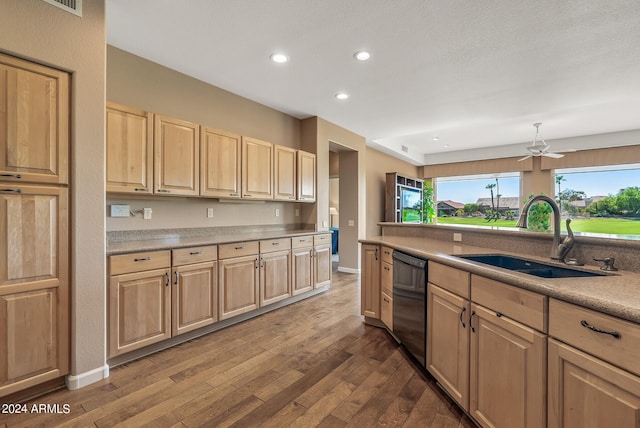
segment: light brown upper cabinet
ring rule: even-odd
[[[242,144],[240,135],[203,126],[201,130],[200,173],[200,195],[212,197],[235,198],[241,198],[241,152]]]
[[[108,102],[106,112],[106,192],[153,194],[153,114],[143,110]]]
[[[154,115],[154,168],[155,172],[154,193],[171,195],[192,196],[199,195],[199,136],[199,125],[182,120],[160,115]]]
[[[273,199],[273,144],[265,141],[243,136],[242,139],[242,197],[254,199]]]
[[[316,155],[314,154],[298,150],[298,168],[297,199],[298,201],[309,202],[314,202],[316,198]]]
[[[30,182],[68,184],[69,107],[69,75],[63,72],[0,54],[0,177],[4,180]]]
[[[274,167],[275,171],[274,194],[274,199],[279,200],[296,201],[297,182],[296,178],[297,150],[284,146],[274,145]]]

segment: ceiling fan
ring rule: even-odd
[[[550,147],[545,141],[542,137],[539,137],[539,128],[543,123],[534,123],[533,125],[536,129],[536,133],[532,145],[526,148],[530,154],[518,160],[518,161],[522,161],[532,157],[546,156],[552,158],[561,158],[565,156],[559,153],[549,152]]]

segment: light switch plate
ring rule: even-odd
[[[207,218],[213,218],[214,213],[213,208],[207,208]]]
[[[111,205],[110,206],[110,216],[113,217],[129,217],[130,215],[130,207],[129,205],[121,204],[113,204]]]
[[[348,220],[348,226],[351,227],[355,226],[355,221],[353,220]]]

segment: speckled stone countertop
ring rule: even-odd
[[[108,234],[106,256],[137,252],[189,247],[268,239],[281,238],[329,233],[331,231],[318,232],[307,229],[281,230],[253,230],[249,228],[223,231],[203,228],[204,229],[191,229],[189,233],[185,233],[186,229],[181,230],[156,232],[158,231],[141,231],[111,232]]]
[[[612,272],[605,276],[569,278],[542,278],[462,259],[455,256],[478,254],[502,254],[513,255],[550,264],[552,260],[533,256],[467,245],[460,243],[421,238],[390,236],[379,236],[359,241],[365,243],[386,245],[392,248],[489,278],[529,290],[628,320],[640,324],[640,273],[621,271]],[[584,266],[577,269],[602,273],[598,268]]]

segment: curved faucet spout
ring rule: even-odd
[[[530,199],[523,208],[519,219],[515,227],[524,228],[528,228],[528,214],[529,210],[534,203],[538,201],[543,201],[548,203],[552,208],[554,216],[553,221],[554,233],[553,244],[550,256],[552,260],[560,260],[560,244],[561,246],[560,237],[560,211],[558,206],[553,199],[545,195],[537,195]]]

